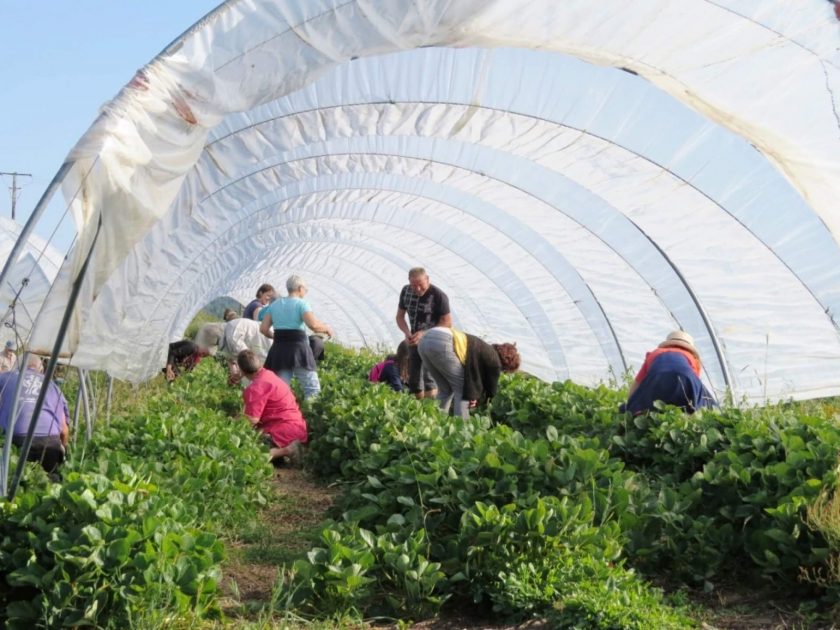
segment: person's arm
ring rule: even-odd
[[[497,393],[499,380],[501,373],[501,364],[499,363],[498,354],[493,346],[485,343],[482,349],[481,362],[482,360],[482,377],[485,399],[492,399]]]
[[[260,420],[261,419],[250,416],[246,414],[243,414],[245,418],[251,425],[255,427],[259,424]]]
[[[379,379],[382,383],[383,378],[394,391],[399,392],[403,391],[403,384],[400,378],[399,370],[395,363],[389,363],[384,367]]]
[[[67,446],[69,439],[69,408],[66,399],[58,386],[53,383],[51,383],[58,397],[58,405],[57,414],[59,421],[59,437],[63,446]]]
[[[65,416],[62,413],[60,431],[59,435],[61,443],[64,447],[68,444],[69,438],[69,425]]]
[[[260,325],[260,331],[262,335],[270,339],[273,339],[273,325],[272,318],[270,312],[267,312],[264,317]]]
[[[439,296],[438,315],[436,326],[441,327],[445,327],[452,328],[452,319],[448,296],[442,291],[438,291]]]
[[[411,336],[410,328],[405,318],[406,310],[400,307],[397,312],[396,317],[396,322],[397,326],[403,333],[406,340],[410,340]]]
[[[260,423],[260,419],[267,402],[266,392],[262,389],[261,383],[253,382],[243,391],[244,409],[243,414],[252,426],[256,426]]]
[[[302,318],[305,324],[315,333],[323,333],[329,335],[330,338],[334,337],[334,333],[331,327],[323,323],[316,317],[312,311],[307,311],[303,313]]]

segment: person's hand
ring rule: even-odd
[[[167,365],[166,368],[166,372],[165,377],[167,381],[174,381],[175,377],[175,374],[172,365]]]
[[[325,333],[329,336],[327,337],[331,339],[335,337],[335,335],[334,331],[330,326],[326,326]]]
[[[409,345],[415,346],[418,345],[424,333],[425,332],[421,330],[416,332],[409,337],[408,341]]]
[[[478,403],[478,401],[476,400],[470,400],[469,403],[469,408],[472,409],[476,408]]]

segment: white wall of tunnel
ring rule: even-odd
[[[388,30],[355,3],[313,5],[267,2],[230,2],[191,32],[126,91],[74,151],[77,164],[67,182],[87,185],[85,203],[75,199],[76,220],[85,227],[103,216],[102,239],[95,252],[94,273],[67,345],[80,365],[106,368],[114,375],[139,381],[157,372],[166,342],[177,337],[202,304],[221,293],[246,300],[264,280],[280,286],[288,273],[310,274],[315,311],[350,345],[388,346],[396,343],[396,298],[407,268],[422,263],[451,298],[457,325],[493,340],[517,340],[526,369],[543,378],[595,383],[636,367],[668,330],[679,326],[694,334],[705,361],[705,381],[720,395],[729,385],[736,398],[807,397],[840,393],[840,338],[837,327],[839,250],[833,213],[822,200],[838,168],[836,112],[823,109],[837,77],[836,25],[771,1],[784,23],[754,3],[685,3],[641,2],[634,9],[646,17],[645,38],[657,33],[656,45],[645,46],[622,30],[642,25],[637,14],[607,1],[616,23],[608,33],[592,14],[606,15],[606,9],[582,3],[411,3],[400,27],[415,19],[433,44],[483,44],[491,48],[426,48],[384,55],[390,48],[362,25]],[[779,63],[798,68],[801,76],[786,78],[785,90],[812,90],[793,121],[775,103],[755,100],[778,89]],[[307,36],[294,45],[275,21],[301,18]],[[688,29],[692,17],[701,21],[695,39],[675,40],[669,30]],[[730,54],[724,57],[703,36],[723,45],[709,23],[725,29]],[[277,55],[292,49],[319,53],[298,58],[295,72]],[[773,45],[772,51],[746,49],[738,34]],[[813,63],[823,79],[821,88],[809,83]],[[553,50],[492,48],[501,44],[543,47]],[[751,69],[750,95],[737,79]],[[528,20],[529,44],[515,35]],[[232,79],[248,59],[255,69]],[[107,214],[117,204],[136,213]],[[408,35],[398,48],[422,44]],[[48,329],[33,343],[48,345]],[[251,80],[260,69],[266,86]],[[816,17],[819,3],[805,2]],[[51,311],[62,307],[59,290]]]

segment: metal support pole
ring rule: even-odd
[[[73,283],[66,308],[57,335],[53,350],[44,377],[44,381],[33,411],[33,418],[37,418],[43,407],[47,391],[47,385],[53,377],[60,353],[79,293],[87,272],[92,255],[101,232],[102,220],[100,216],[90,249],[78,274]],[[36,423],[32,421],[21,448],[21,455],[8,491],[8,500],[13,500],[22,476],[26,457],[30,449],[34,436],[34,430]],[[4,267],[3,274],[7,271]],[[16,245],[20,244],[20,238]]]
[[[107,377],[108,383],[107,389],[106,410],[105,408],[106,417],[105,419],[106,427],[110,427],[111,407],[112,403],[113,385],[113,379],[108,373]]]
[[[29,355],[29,351],[25,351],[20,359],[17,382],[15,388],[11,414],[9,420],[9,425],[6,432],[2,456],[2,464],[0,464],[0,489],[5,497],[8,485],[8,471],[10,467],[12,439],[15,425],[19,408],[20,393],[22,388],[23,379]],[[34,424],[34,417],[32,421]]]
[[[87,377],[87,387],[90,398],[91,410],[91,420],[93,425],[95,426],[98,416],[98,407],[99,397],[96,386],[95,386],[92,373],[90,371],[86,371]]]
[[[72,438],[74,449],[76,445],[78,432],[80,412],[82,403],[82,392],[81,379],[77,388],[76,399],[73,414]]]
[[[83,403],[83,410],[85,421],[85,430],[86,442],[91,442],[93,431],[93,423],[91,415],[90,398],[86,378],[88,373],[84,370],[79,370],[81,395]]]

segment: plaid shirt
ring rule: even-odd
[[[399,301],[399,308],[404,310],[408,313],[411,331],[413,333],[419,330],[427,330],[437,325],[441,317],[450,313],[448,298],[444,292],[431,284],[424,296],[418,296],[414,293],[409,285],[405,285],[401,291]]]

